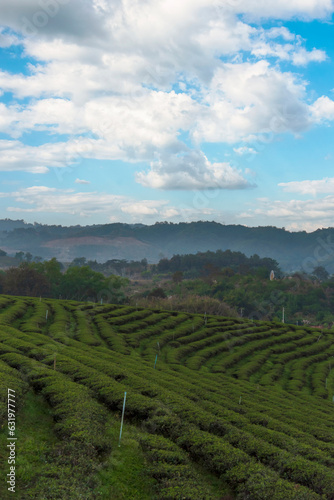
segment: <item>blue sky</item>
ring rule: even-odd
[[[48,0],[13,0],[0,7],[0,217],[63,225],[117,222],[138,222],[212,220],[228,224],[273,225],[297,231],[333,226],[334,208],[334,149],[333,132],[334,110],[334,55],[333,0],[278,0],[272,3],[261,0]]]

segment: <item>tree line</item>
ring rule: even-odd
[[[42,262],[23,262],[17,267],[12,267],[6,271],[2,271],[0,275],[0,293],[12,295],[38,297],[38,296],[76,300],[80,301],[87,300],[98,301],[102,299],[105,302],[122,303],[125,299],[124,288],[127,284],[128,280],[122,277],[113,275],[106,277],[101,273],[93,270],[88,266],[70,266],[65,272],[63,266],[55,257],[50,260]]]
[[[259,272],[266,276],[273,270],[278,276],[281,272],[279,266],[276,260],[269,258],[260,258],[256,253],[249,258],[241,252],[228,250],[224,251],[219,250],[215,251],[199,252],[196,254],[175,255],[170,259],[164,258],[160,260],[153,270],[155,270],[159,273],[166,273],[183,272],[185,277],[192,278],[198,277],[204,274],[212,274],[221,272],[223,268],[229,268],[234,273],[245,275],[250,274],[254,274]]]

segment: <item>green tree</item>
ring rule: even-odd
[[[26,252],[25,255],[25,259],[29,264],[32,261],[33,257],[33,256],[30,252]]]
[[[106,278],[103,274],[92,270],[89,266],[83,266],[81,267],[69,267],[66,272],[62,277],[60,291],[63,298],[69,299],[98,301],[102,299],[106,302],[120,302],[125,299],[122,289],[128,282],[128,280],[119,276],[110,276]]]
[[[116,275],[112,275],[104,279],[104,288],[98,292],[97,299],[99,302],[102,298],[104,302],[113,303],[124,303],[125,297],[124,288],[128,285],[129,281],[127,278],[121,277]]]
[[[166,295],[164,291],[161,287],[156,287],[158,288],[153,289],[148,295],[149,300],[151,298],[155,299],[156,298],[166,298]]]
[[[21,252],[16,252],[15,257],[15,258],[21,262],[23,261],[24,256],[24,252],[20,251]]]
[[[15,268],[10,268],[6,273],[3,279],[3,293],[5,294],[23,296],[30,296],[34,297],[42,295],[45,296],[49,296],[50,292],[50,284],[46,277],[40,272],[39,272],[27,263],[21,263],[19,267]]]
[[[61,263],[54,257],[48,261],[40,262],[34,262],[29,265],[34,268],[34,269],[45,276],[50,285],[50,295],[54,298],[59,298],[62,279],[63,275],[61,271],[62,267],[63,267]]]
[[[52,258],[52,259],[43,263],[45,274],[47,278],[51,284],[51,293],[54,298],[58,298],[61,291],[61,285],[63,277],[62,271],[63,265],[59,262],[58,262],[56,258]]]
[[[84,300],[94,296],[96,297],[98,293],[104,286],[105,278],[102,273],[98,273],[90,269],[89,265],[80,267],[69,267],[63,276],[61,284],[60,292],[63,298],[77,300]]]
[[[146,271],[148,266],[148,262],[146,258],[143,258],[140,262],[144,270],[145,271]]]
[[[329,278],[329,274],[327,270],[322,266],[318,266],[316,267],[315,267],[312,274],[320,281],[325,281]]]

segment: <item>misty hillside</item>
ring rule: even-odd
[[[69,261],[81,256],[101,262],[111,259],[141,260],[146,257],[151,264],[164,257],[171,257],[175,254],[193,253],[210,250],[214,251],[220,249],[225,250],[240,251],[249,256],[257,254],[261,257],[269,257],[276,260],[284,271],[303,270],[310,273],[316,265],[322,265],[330,272],[334,272],[334,228],[320,229],[312,233],[300,232],[292,232],[271,226],[254,228],[238,225],[225,225],[214,222],[171,223],[163,222],[152,225],[115,223],[102,225],[65,227],[34,224],[26,224],[22,221],[1,220],[0,225],[0,247],[10,255],[18,251],[30,252],[44,258],[50,258],[54,256],[61,261]]]

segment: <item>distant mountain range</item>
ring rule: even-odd
[[[314,232],[292,232],[271,226],[265,227],[247,227],[240,225],[225,225],[214,222],[169,223],[163,222],[152,225],[115,223],[100,225],[66,227],[37,224],[27,224],[21,220],[15,221],[3,218],[0,222],[0,248],[12,255],[19,251],[28,252],[47,259],[54,257],[63,262],[69,262],[78,257],[85,257],[89,260],[96,260],[102,262],[113,259],[140,260],[144,258],[153,263],[164,257],[171,257],[175,254],[195,253],[210,250],[226,250],[239,251],[249,256],[257,254],[261,257],[268,257],[276,259],[283,271],[303,270],[310,273],[315,266],[324,266],[330,273],[334,273],[334,228],[319,229]]]

